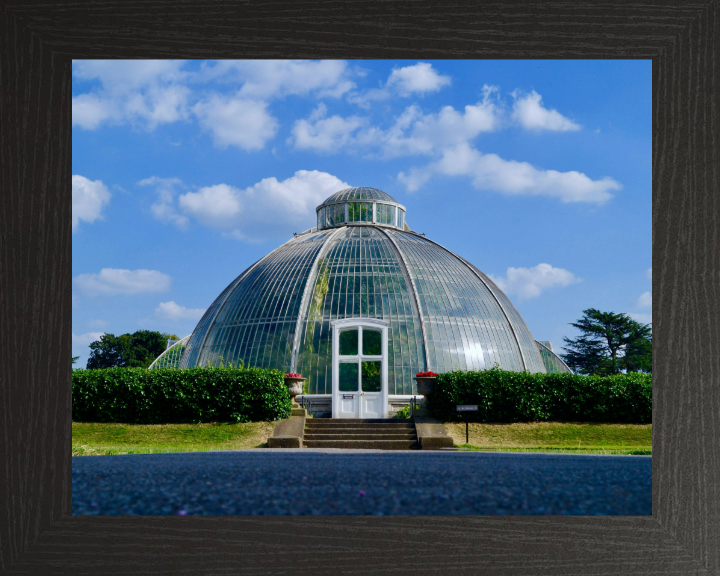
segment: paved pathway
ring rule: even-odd
[[[484,515],[513,514],[586,515],[651,515],[651,457],[515,453],[329,450],[257,450],[242,451],[73,457],[72,506],[75,515]]]

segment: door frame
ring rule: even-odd
[[[340,395],[339,386],[339,334],[342,329],[353,327],[365,327],[382,330],[381,342],[382,361],[381,382],[381,388],[382,418],[387,418],[389,414],[388,381],[388,333],[389,321],[370,318],[357,317],[331,321],[332,335],[332,418],[339,418]],[[358,414],[362,413],[362,400],[358,395]],[[362,349],[362,338],[359,333],[359,353]],[[358,362],[362,358],[363,354],[358,354]]]

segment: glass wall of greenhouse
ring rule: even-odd
[[[573,372],[562,359],[540,341],[535,341],[537,348],[545,366],[547,373],[573,373]]]
[[[309,276],[316,256],[322,247],[325,237],[333,232],[329,230],[297,237],[262,259],[229,286],[206,313],[188,343],[188,352],[181,361],[180,367],[211,364],[218,365],[221,361],[235,364],[242,359],[246,366],[289,369],[291,360],[293,337],[304,287]]]
[[[347,318],[382,319],[388,323],[388,393],[393,396],[417,394],[413,375],[420,371],[484,370],[497,366],[506,370],[546,372],[564,371],[561,360],[542,344],[536,343],[516,309],[498,287],[477,268],[432,241],[406,229],[404,208],[388,194],[372,188],[352,188],[336,192],[317,209],[317,228],[295,237],[256,263],[233,281],[211,305],[187,341],[178,367],[218,365],[222,362],[299,372],[306,378],[306,394],[330,394],[332,390],[331,322]]]
[[[185,350],[187,343],[191,337],[191,334],[182,339],[174,342],[149,366],[149,369],[160,368],[177,368],[180,360]]]
[[[353,227],[341,230],[330,242],[325,255],[318,264],[318,275],[308,302],[300,332],[299,352],[296,370],[308,379],[308,393],[313,394],[329,394],[331,390],[331,321],[351,317],[377,318],[389,321],[388,364],[388,377],[389,395],[415,394],[413,376],[417,371],[424,370],[425,364],[422,335],[418,312],[412,297],[402,265],[391,241],[381,231],[368,227]]]
[[[484,285],[467,265],[445,249],[419,236],[389,230],[388,234],[395,239],[405,257],[415,282],[424,318],[429,357],[429,369],[438,372],[446,372],[454,370],[480,370],[492,368],[496,364],[508,370],[522,371],[531,362],[527,369],[534,372],[545,371],[531,338],[519,343],[516,335],[524,326],[516,328],[510,324],[516,322],[498,302],[497,295]]]

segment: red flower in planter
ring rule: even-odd
[[[438,374],[430,371],[426,371],[428,372],[420,372],[416,374],[416,377],[437,377]]]
[[[286,378],[302,378],[301,374],[297,373],[288,373],[283,376]]]

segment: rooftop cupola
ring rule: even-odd
[[[351,187],[339,191],[330,196],[317,208],[317,230],[347,225],[370,224],[393,227],[401,229],[405,229],[405,207],[397,202],[392,196],[378,189],[363,187]]]

